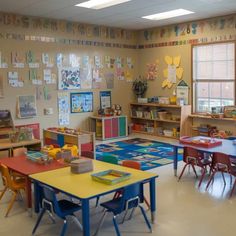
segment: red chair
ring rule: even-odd
[[[232,181],[232,176],[236,177],[236,168],[233,164],[232,166],[231,160],[229,155],[223,153],[219,153],[217,152],[213,154],[212,161],[212,173],[206,187],[206,189],[208,188],[210,184],[213,180],[216,173],[219,172],[221,173],[223,178],[224,184],[226,184],[224,173],[226,173],[230,174]],[[235,188],[236,184],[236,178],[233,187],[231,191],[230,196],[231,197]]]
[[[125,160],[123,161],[122,162],[122,166],[123,166],[139,170],[141,170],[141,164],[139,162],[131,160]],[[114,199],[120,197],[121,194],[122,196],[122,190],[118,191],[117,191],[114,196]],[[144,195],[144,201],[148,207],[149,208],[150,208],[150,204]]]
[[[209,158],[204,158],[204,154],[199,152],[198,150],[190,147],[184,147],[183,157],[183,161],[187,164],[185,164],[181,173],[179,177],[178,181],[180,180],[187,166],[191,166],[197,178],[198,176],[195,167],[196,166],[201,168],[202,172],[202,174],[199,182],[198,187],[200,187],[203,179],[206,173],[208,165],[210,168],[211,164],[211,160],[207,159]]]

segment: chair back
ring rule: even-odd
[[[56,194],[53,188],[50,187],[42,184],[40,184],[41,189],[42,187],[43,194],[43,198],[42,203],[47,210],[54,211],[54,213],[55,213],[60,216],[61,215],[61,211],[59,206],[58,201],[56,197]]]
[[[122,166],[123,166],[139,170],[141,169],[141,164],[139,162],[131,160],[125,160],[123,161],[122,162]]]
[[[13,181],[10,174],[8,167],[2,164],[0,166],[0,171],[2,175],[3,185],[11,189],[13,189]]]
[[[27,148],[21,147],[19,148],[13,149],[13,157],[21,156],[25,156],[27,153]]]
[[[124,188],[121,199],[120,210],[121,211],[135,207],[137,207],[141,200],[142,202],[143,200],[143,192],[141,187],[142,185],[141,183],[137,183],[128,186]]]
[[[216,151],[213,155],[212,159],[212,163],[213,169],[214,167],[217,171],[230,172],[232,168],[231,165],[230,156],[226,154],[217,152]]]
[[[112,155],[106,155],[108,154],[104,155],[103,154],[102,161],[113,164],[118,164],[118,160],[116,156]]]
[[[190,163],[196,165],[201,165],[201,164],[200,160],[203,158],[203,154],[199,153],[199,151],[198,150],[191,147],[184,147],[183,157],[183,161],[186,163]]]

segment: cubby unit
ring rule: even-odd
[[[131,116],[130,116],[132,127],[132,132],[138,133],[142,133],[159,136],[162,136],[170,138],[174,138],[178,139],[181,136],[190,135],[191,133],[190,129],[191,125],[191,122],[188,116],[191,112],[191,106],[189,105],[182,106],[176,105],[171,105],[152,103],[130,103]]]
[[[105,117],[94,116],[90,117],[90,131],[95,132],[95,135],[96,139],[103,140],[117,138],[125,137],[128,135],[127,128],[127,116],[115,116]]]

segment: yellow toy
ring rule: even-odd
[[[60,152],[61,152],[61,148],[54,148],[54,146],[52,145],[48,145],[44,146],[41,150],[43,152],[47,154],[48,156],[54,158],[52,159],[56,159],[57,153]]]
[[[63,146],[62,149],[65,150],[70,150],[72,155],[72,156],[76,157],[74,156],[78,156],[78,147],[75,145],[69,144],[67,144]]]

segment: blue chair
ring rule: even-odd
[[[76,224],[82,229],[82,225],[74,214],[76,212],[81,209],[81,206],[70,201],[64,199],[62,200],[57,200],[56,194],[54,190],[50,187],[42,184],[40,186],[42,189],[42,207],[41,212],[40,212],[36,223],[33,229],[32,234],[34,234],[45,212],[47,212],[52,220],[54,222],[55,222],[54,218],[54,214],[58,216],[60,218],[64,220],[64,224],[60,235],[62,236],[64,235],[67,228],[67,217],[71,217]]]
[[[97,229],[95,233],[95,236],[97,235],[104,221],[106,214],[110,212],[113,213],[113,222],[117,236],[121,236],[116,219],[117,216],[123,212],[125,212],[123,220],[124,221],[127,214],[130,209],[131,211],[129,219],[133,214],[134,210],[138,207],[139,207],[141,211],[147,225],[151,233],[152,231],[151,225],[150,223],[145,212],[143,207],[140,204],[141,201],[143,201],[143,193],[141,188],[142,186],[141,182],[136,184],[133,184],[124,188],[122,194],[122,196],[100,204],[101,206],[105,208],[104,214],[103,215],[100,221]]]

